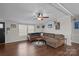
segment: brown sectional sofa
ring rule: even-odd
[[[41,36],[41,33],[35,33],[31,34],[30,32],[29,37],[29,41],[31,41],[35,40],[40,37],[44,39],[46,42],[46,44],[52,47],[56,48],[61,46],[64,45],[64,41],[65,39],[64,35],[60,34],[47,33],[43,33],[43,36]]]
[[[64,45],[64,38],[65,40],[64,35],[60,34],[55,34],[45,33],[44,36],[45,36],[46,44],[55,48],[59,47],[63,45]]]

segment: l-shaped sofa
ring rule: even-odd
[[[49,33],[45,33],[42,32],[38,33],[29,33],[28,36],[28,40],[32,42],[33,41],[37,40],[37,38],[41,38],[46,41],[46,44],[52,47],[56,48],[61,46],[64,45],[65,38],[63,34],[59,34]]]

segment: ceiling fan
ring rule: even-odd
[[[39,12],[35,13],[35,15],[36,19],[42,21],[40,20],[44,20],[44,18],[49,18],[49,16],[46,16],[48,15],[44,12],[46,11],[42,12]]]

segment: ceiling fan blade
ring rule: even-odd
[[[50,18],[48,17],[42,17],[45,18]]]
[[[46,17],[42,16],[44,17],[37,17],[40,18],[48,18],[50,17]]]

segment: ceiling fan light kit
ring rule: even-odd
[[[34,18],[36,15],[36,19],[42,21],[40,20],[44,20],[44,18],[49,18],[45,12],[45,9],[44,12],[38,12],[34,13]]]
[[[37,18],[37,20],[41,21],[43,19],[41,18]]]

